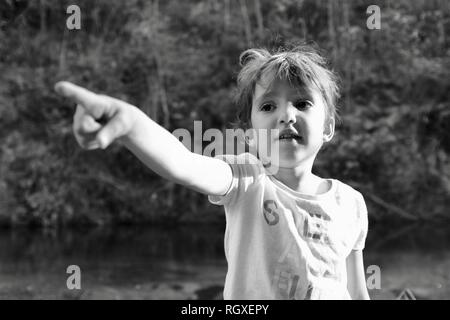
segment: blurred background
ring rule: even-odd
[[[340,122],[334,139],[319,155],[315,170],[317,174],[338,179],[354,187],[364,195],[369,211],[370,229],[365,252],[365,265],[379,265],[381,272],[381,287],[369,291],[373,299],[392,299],[408,288],[419,299],[450,299],[450,1],[278,0],[112,1],[0,0],[0,299],[102,299],[209,299],[220,298],[226,271],[223,241],[225,224],[223,208],[211,205],[205,196],[163,180],[144,166],[126,149],[115,145],[104,151],[85,151],[78,147],[70,128],[75,106],[54,94],[53,85],[60,80],[68,80],[95,91],[123,99],[137,106],[169,130],[184,128],[193,131],[193,120],[203,120],[203,128],[229,129],[237,111],[233,102],[239,54],[249,47],[277,48],[308,41],[320,48],[341,78]],[[65,269],[71,264],[79,265],[82,272],[82,290],[67,290]],[[67,6],[77,4],[81,11],[81,30],[69,30],[66,26]],[[369,30],[366,25],[368,5],[380,6],[381,30]]]

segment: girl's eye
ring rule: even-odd
[[[307,100],[297,100],[294,105],[297,109],[304,110],[305,110],[313,106],[313,103],[311,101]]]
[[[273,111],[271,110],[275,109],[275,105],[271,103],[266,103],[261,106],[260,110],[266,112]]]

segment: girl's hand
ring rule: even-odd
[[[224,195],[231,185],[233,175],[230,165],[221,160],[193,153],[184,146],[175,136],[155,122],[139,109],[123,101],[106,96],[96,94],[85,89],[68,82],[58,82],[55,86],[55,90],[61,95],[70,99],[77,103],[77,107],[74,117],[73,130],[77,141],[82,147],[90,150],[100,148],[104,149],[114,141],[119,140],[148,167],[162,177],[208,195]]]
[[[134,123],[134,112],[135,107],[123,101],[104,95],[99,95],[69,82],[62,81],[55,84],[55,89],[57,93],[72,100],[77,104],[76,111],[74,115],[73,130],[76,139],[81,147],[90,150],[99,148],[104,149],[108,147],[113,141],[127,137],[130,133]]]

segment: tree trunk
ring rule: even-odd
[[[241,12],[244,22],[244,28],[246,39],[247,45],[250,46],[252,41],[252,36],[251,23],[246,2],[245,0],[240,0],[240,4]]]
[[[45,35],[46,33],[46,22],[47,18],[46,11],[46,0],[40,0],[40,4],[39,8],[40,12],[40,31],[41,35]]]
[[[255,8],[255,12],[257,20],[257,23],[258,37],[260,41],[264,38],[264,28],[263,17],[262,13],[260,0],[254,0]]]
[[[306,40],[307,36],[307,27],[304,19],[303,18],[299,18],[299,23],[301,27],[303,39]]]
[[[58,72],[60,75],[64,74],[64,73],[66,69],[66,39],[68,31],[67,27],[66,29],[65,27],[64,30],[61,43],[59,57],[59,61]]]
[[[227,32],[229,28],[230,22],[230,10],[231,12],[230,4],[230,0],[224,0],[224,31]]]
[[[164,76],[162,59],[159,51],[160,43],[158,35],[159,29],[159,0],[154,0],[152,8],[152,35],[151,43],[153,44],[153,54],[156,77],[156,81],[155,85],[156,89],[154,93],[154,102],[156,102],[153,106],[155,110],[158,110],[159,104],[163,113],[163,125],[166,129],[170,129],[170,115],[167,96],[164,83]],[[174,202],[174,189],[175,185],[172,181],[167,181],[168,190],[167,197],[167,205],[169,208],[173,208]]]
[[[335,29],[334,16],[335,12],[334,11],[334,5],[333,7],[334,0],[328,0],[328,25],[329,37],[332,48],[332,55],[335,62],[336,60],[336,49],[337,51],[336,44],[336,38]]]
[[[353,59],[351,58],[353,50],[352,45],[353,41],[352,36],[350,33],[349,12],[349,0],[344,0],[343,9],[343,18],[344,22],[345,34],[344,52],[341,52],[340,57],[345,57],[345,62],[346,68],[345,72],[346,100],[345,107],[347,110],[351,109],[351,99],[352,77],[352,63]]]
[[[161,54],[158,49],[159,47],[160,49],[158,33],[159,25],[159,0],[155,0],[154,5],[154,11],[153,9],[154,14],[155,30],[158,31],[153,34],[155,46],[153,52],[155,63],[157,79],[158,89],[158,95],[161,106],[163,113],[164,118],[163,125],[168,129],[170,125],[170,117],[168,103],[167,94],[165,89],[164,80],[164,73],[162,67],[162,61]]]

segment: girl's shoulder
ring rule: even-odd
[[[365,216],[367,215],[367,209],[364,198],[361,192],[360,192],[353,187],[345,183],[338,180],[334,180],[336,184],[336,191],[335,195],[337,203],[344,206],[348,205],[356,210],[358,217]]]
[[[354,198],[362,198],[362,196],[361,192],[360,192],[350,185],[341,181],[337,179],[332,179],[333,181],[336,185],[336,192],[341,194],[343,195],[350,196]]]

